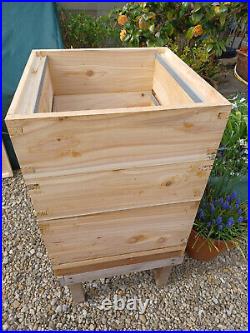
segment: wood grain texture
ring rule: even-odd
[[[52,83],[50,73],[49,68],[50,67],[46,66],[43,81],[43,85],[42,83],[40,94],[38,103],[37,112],[42,113],[52,112],[53,100],[54,96]]]
[[[24,114],[30,114],[34,113],[37,104],[39,93],[40,86],[42,82],[43,74],[46,67],[47,57],[40,57],[36,56],[35,52],[32,51],[22,76],[15,94],[13,98],[12,102],[8,111],[8,115],[15,114],[21,115]]]
[[[72,297],[74,303],[80,303],[85,302],[85,293],[83,289],[82,283],[77,283],[69,285],[70,290]]]
[[[172,267],[170,266],[165,266],[167,267],[162,267],[154,269],[153,274],[154,272],[154,277],[156,285],[161,288],[166,286],[168,282],[172,269]]]
[[[226,105],[231,106],[228,100],[224,97],[206,81],[201,77],[175,54],[168,48],[160,49],[161,56],[165,58],[166,62],[181,76],[183,80],[195,90],[197,91],[198,95],[202,97],[204,104],[208,103],[209,104]]]
[[[155,50],[147,52],[139,52],[137,51],[131,52],[125,49],[121,57],[119,51],[113,48],[112,52],[92,50],[84,52],[80,50],[77,52],[53,52],[49,53],[49,64],[55,95],[77,94],[100,93],[131,92],[151,90],[153,77],[154,65],[154,58]]]
[[[228,106],[220,107],[199,107],[157,111],[153,111],[97,114],[93,115],[70,116],[71,112],[66,117],[59,117],[32,119],[6,119],[7,126],[25,178],[35,178],[41,176],[53,176],[82,171],[95,171],[142,166],[147,166],[168,163],[173,163],[211,159],[211,153],[215,153],[219,144],[230,110]]]
[[[153,89],[156,94],[157,98],[162,105],[170,105],[187,104],[194,105],[194,103],[190,97],[183,90],[175,80],[168,72],[159,62],[156,58],[155,62],[153,82]]]
[[[4,145],[2,140],[2,178],[12,177],[13,176],[13,172],[10,164],[8,156],[6,152],[5,146]]]
[[[53,265],[63,264],[97,258],[125,254],[129,254],[132,248],[134,252],[159,249],[160,248],[169,248],[178,247],[184,250],[186,246],[187,236],[190,232],[199,202],[184,203],[143,208],[97,214],[86,216],[80,216],[73,218],[67,218],[40,222],[39,225],[47,249],[52,260]]]
[[[165,249],[165,248],[147,251],[137,252],[133,253],[132,248],[130,253],[117,256],[104,257],[100,258],[86,260],[64,264],[59,264],[53,267],[54,272],[56,276],[60,277],[86,273],[87,272],[94,272],[99,270],[114,269],[117,267],[151,262],[160,260],[171,259],[172,263],[175,264],[177,258],[182,259],[184,255],[184,251],[177,248],[178,247],[174,247],[170,249],[169,248]]]
[[[55,96],[54,99],[53,111],[56,112],[75,111],[97,109],[122,108],[127,108],[139,106],[147,106],[154,105],[151,98],[152,94],[151,91],[146,91],[142,92],[135,92],[113,93],[92,94],[74,95],[65,95]]]
[[[58,276],[58,280],[60,281],[61,285],[70,285],[81,282],[90,281],[102,278],[108,278],[114,276],[132,273],[133,272],[138,272],[146,270],[149,270],[161,267],[169,266],[170,267],[181,264],[183,261],[183,256],[177,257],[158,260],[149,261],[132,264],[128,264],[121,266],[117,266],[109,268],[92,271],[81,273],[76,274],[72,275]]]
[[[63,281],[77,283],[79,278],[99,277],[100,273],[107,274],[161,267],[168,259],[172,265],[183,258],[185,247],[204,188],[231,109],[231,104],[168,49],[164,48],[122,49],[38,50],[32,52],[6,119],[7,127],[38,217],[39,223],[55,274]],[[152,92],[161,105],[153,104]],[[197,103],[193,103],[190,96],[198,96]]]
[[[133,168],[99,172],[71,174],[72,175],[53,177],[43,177],[36,179],[36,183],[30,183],[30,179],[26,181],[31,196],[32,202],[37,213],[39,220],[90,214],[99,212],[119,210],[157,205],[171,203],[176,203],[186,201],[196,201],[201,199],[211,168],[211,161],[199,161],[179,164],[171,164],[149,167]]]

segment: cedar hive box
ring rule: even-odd
[[[38,219],[39,226],[56,276],[65,284],[103,275],[107,275],[180,263],[183,257],[187,241],[231,108],[230,103],[167,48],[124,49],[113,49],[33,50],[30,56],[7,116],[6,122]]]

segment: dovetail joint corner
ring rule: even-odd
[[[36,190],[40,189],[40,185],[36,183],[34,184],[28,184],[27,187],[28,190]]]
[[[23,134],[23,128],[21,127],[12,127],[14,128],[9,128],[8,131],[9,131],[9,135],[12,137],[17,136]]]
[[[44,210],[40,210],[42,211],[38,211],[37,214],[38,217],[47,216],[48,215],[48,211]]]

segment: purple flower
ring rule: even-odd
[[[226,209],[230,209],[230,206],[228,201],[226,201],[222,204],[222,208],[226,210]]]
[[[227,222],[227,227],[230,227],[228,228],[232,227],[233,223],[234,225],[234,221],[233,217],[229,217],[228,221]]]
[[[211,214],[212,213],[216,212],[215,211],[215,207],[213,203],[210,203]]]
[[[222,206],[224,202],[224,201],[222,197],[218,199],[218,203]]]
[[[238,223],[242,223],[244,220],[245,219],[241,216],[239,216],[238,221]]]
[[[235,204],[236,209],[238,209],[240,206],[240,204],[238,203]]]
[[[240,215],[241,215],[243,211],[241,210],[243,209],[239,209],[237,213]]]
[[[226,198],[227,201],[230,202],[232,198],[231,199],[231,195],[227,195]]]
[[[224,225],[220,224],[217,226],[219,228],[217,229],[221,231],[223,228],[223,226]]]
[[[208,227],[210,228],[212,226],[212,222],[210,220],[207,224]]]
[[[231,199],[234,200],[237,198],[237,193],[234,191],[231,195]]]
[[[204,212],[201,208],[198,213],[198,218],[200,219],[204,219],[204,215],[205,217]]]
[[[240,200],[238,199],[234,202],[238,205],[240,205]]]
[[[216,220],[217,225],[223,224],[222,223],[222,217],[220,216],[218,216]]]

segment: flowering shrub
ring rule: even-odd
[[[239,243],[247,238],[247,212],[245,204],[241,203],[235,192],[229,195],[218,195],[215,190],[208,188],[202,200],[195,220],[194,227],[198,234],[207,239],[215,240],[234,241],[238,245]]]
[[[247,22],[247,4],[240,2],[207,2],[142,2],[138,3],[134,2],[130,2],[121,8],[113,10],[111,17],[118,28],[122,30],[120,37],[122,43],[126,46],[165,46],[170,40],[176,42],[181,50],[186,46],[193,47],[205,42],[208,53],[218,56],[225,50],[230,24],[237,22],[240,24]]]

